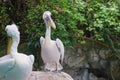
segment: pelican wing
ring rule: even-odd
[[[32,55],[27,56],[29,57],[32,64],[34,63],[34,56]]]
[[[11,56],[10,55],[6,55],[2,57],[1,56],[0,61],[11,58]]]
[[[40,41],[41,47],[43,45],[45,38],[44,37],[40,37]]]
[[[59,51],[61,55],[61,59],[60,57],[61,62],[63,62],[64,56],[64,46],[61,40],[57,38],[56,40],[56,44]]]
[[[0,59],[0,76],[4,75],[5,74],[12,69],[13,69],[13,68],[15,64],[15,60],[12,58],[5,56],[4,58]]]

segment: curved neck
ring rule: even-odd
[[[45,40],[51,40],[51,27],[46,24],[46,29]]]
[[[13,42],[12,40],[12,43],[10,51],[11,55],[12,55],[16,54],[18,50],[17,49],[20,39],[19,37],[17,38],[12,38]]]

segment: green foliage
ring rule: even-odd
[[[65,0],[57,1],[52,0],[51,2],[42,1],[31,9],[28,10],[28,14],[27,18],[28,22],[31,22],[27,25],[29,26],[27,31],[30,36],[28,37],[30,38],[29,40],[33,40],[34,42],[34,38],[32,39],[31,39],[33,34],[30,32],[34,32],[36,38],[39,39],[38,37],[42,36],[40,35],[44,36],[45,30],[45,25],[42,19],[42,15],[44,12],[44,11],[48,10],[52,12],[52,17],[55,22],[57,29],[56,31],[52,31],[52,38],[54,39],[57,37],[61,38],[65,45],[72,47],[74,43],[75,44],[81,42],[81,37],[84,33],[86,29],[87,30],[94,33],[93,38],[100,41],[104,41],[103,35],[105,35],[101,32],[108,30],[106,31],[113,31],[113,35],[115,32],[119,33],[120,31],[120,20],[118,17],[120,16],[119,13],[120,12],[119,7],[115,1],[106,1],[106,3],[103,1],[82,1],[69,1]],[[85,30],[81,28],[82,25],[85,29]],[[35,45],[38,45],[38,41],[37,44]]]
[[[100,3],[96,2],[98,1],[94,1],[90,3],[88,7],[90,7],[86,10],[88,11],[88,15],[91,19],[92,22],[89,23],[89,27],[88,28],[89,30],[93,30],[95,33],[95,38],[99,40],[104,40],[102,35],[104,34],[102,33],[101,32],[108,30],[106,31],[111,31],[118,32],[119,34],[120,22],[119,24],[120,20],[118,18],[120,14],[119,13],[119,9],[118,4],[117,6],[115,2],[107,2],[106,4]],[[91,5],[94,4],[96,5]]]
[[[5,27],[9,22],[9,15],[7,13],[7,9],[4,3],[3,4],[1,0],[0,3],[0,30],[1,34],[0,32],[1,37],[0,35],[1,41],[0,42],[6,38],[2,36],[6,36],[5,33]]]

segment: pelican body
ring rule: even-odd
[[[61,40],[57,38],[54,42],[54,40],[51,40],[51,27],[55,29],[56,29],[56,27],[52,19],[51,18],[51,13],[49,11],[45,11],[47,12],[44,12],[43,17],[44,20],[46,25],[46,31],[45,38],[41,37],[40,39],[41,49],[41,56],[43,61],[45,65],[44,69],[50,71],[61,71],[63,68],[60,62],[61,61],[62,63],[64,56],[64,48],[63,44]]]
[[[8,48],[8,55],[4,56],[0,58],[0,80],[27,80],[27,79],[30,74],[31,73],[34,61],[34,56],[32,55],[27,56],[27,55],[20,53],[17,52],[17,48],[20,40],[20,34],[16,25],[14,24],[10,25],[7,25],[5,31],[6,29],[7,34],[11,41],[10,41],[11,43],[8,47],[10,47],[10,49]]]

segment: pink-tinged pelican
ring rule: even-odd
[[[34,61],[34,57],[35,56],[31,55],[28,56],[22,53],[18,53],[18,52],[17,48],[20,40],[20,33],[16,25],[14,24],[10,25],[7,25],[5,29],[5,31],[6,31],[10,41],[9,41],[10,43],[8,47],[8,52],[7,50],[8,54],[7,55],[0,58],[0,80],[27,80],[27,79],[29,76],[32,70],[33,65]]]
[[[41,37],[40,39],[41,49],[41,56],[43,61],[45,65],[45,70],[52,71],[57,71],[57,72],[62,70],[63,68],[61,64],[59,63],[62,62],[63,62],[64,54],[64,48],[63,44],[61,40],[57,38],[54,42],[54,40],[51,40],[51,27],[54,29],[56,29],[56,27],[52,19],[51,18],[51,12],[47,11],[43,13],[43,20],[45,21],[46,27],[46,31],[45,38]]]

